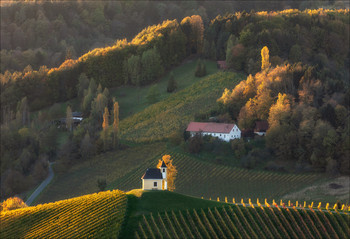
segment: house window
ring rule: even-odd
[[[226,135],[224,135],[224,138],[226,138]]]
[[[220,135],[221,137],[221,134]]]
[[[165,172],[165,169],[163,169],[163,172]]]
[[[154,182],[154,187],[157,187],[157,182]]]

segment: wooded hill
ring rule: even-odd
[[[1,96],[2,121],[6,112],[13,111],[20,100],[26,96],[31,110],[37,110],[54,103],[73,98],[77,95],[77,86],[79,75],[84,72],[89,78],[93,78],[104,87],[113,87],[125,84],[148,84],[155,81],[163,71],[172,66],[178,64],[187,56],[194,53],[212,59],[226,59],[227,44],[233,46],[234,62],[228,64],[235,70],[243,70],[248,73],[255,73],[259,71],[260,61],[260,51],[263,46],[269,46],[272,64],[277,65],[288,59],[292,62],[300,61],[314,65],[318,65],[318,70],[322,76],[326,78],[338,79],[345,87],[347,83],[349,56],[349,23],[349,10],[294,10],[287,10],[279,12],[261,12],[253,13],[238,12],[224,17],[220,16],[211,21],[204,31],[203,21],[200,16],[187,17],[179,23],[175,20],[165,22],[156,26],[149,27],[138,34],[132,41],[120,40],[111,47],[96,49],[80,57],[76,60],[68,59],[58,68],[49,69],[42,67],[37,71],[27,70],[20,72],[1,74],[2,91]],[[140,76],[135,72],[128,71],[129,67],[147,69],[148,73]],[[141,64],[143,59],[146,63],[148,57],[153,59],[154,67]],[[140,81],[131,82],[127,79],[139,77]]]

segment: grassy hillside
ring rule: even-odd
[[[243,76],[229,72],[220,72],[209,76],[199,81],[187,88],[172,95],[167,99],[150,106],[141,112],[133,115],[121,121],[121,137],[124,139],[139,142],[162,140],[168,137],[173,133],[184,129],[189,122],[194,119],[194,114],[199,113],[206,112],[215,107],[217,98],[220,96],[225,88],[234,87],[240,80],[241,82]]]
[[[134,86],[125,86],[111,90],[111,96],[115,96],[120,106],[120,118],[123,119],[141,111],[150,105],[148,104],[146,97],[148,92],[152,85],[146,85],[138,88]],[[194,75],[197,62],[197,59],[189,59],[179,66],[172,70],[174,75],[175,80],[178,86],[177,91],[178,92],[190,86],[196,82],[200,81],[204,78],[195,77]],[[156,83],[158,87],[160,95],[159,96],[159,101],[164,100],[173,95],[173,94],[167,92],[167,86],[170,75],[170,72],[163,77]],[[213,61],[207,60],[203,61],[206,66],[207,73],[208,75],[216,73],[218,70],[215,62]]]
[[[264,171],[250,170],[234,167],[219,165],[200,160],[192,156],[167,151],[163,153],[171,155],[173,160],[173,164],[177,167],[178,173],[175,183],[177,192],[192,196],[216,199],[218,196],[222,201],[226,196],[231,202],[233,198],[255,199],[258,198],[262,199],[266,198],[271,199],[279,199],[286,194],[292,191],[301,189],[309,185],[322,179],[322,175],[318,174],[302,174],[280,173]],[[144,163],[109,185],[109,189],[118,188],[124,190],[128,190],[140,187],[140,178],[147,167],[155,167],[157,162],[155,159]]]
[[[84,196],[42,205],[5,212],[1,212],[0,218],[1,222],[0,238],[76,238],[86,238],[117,238],[120,232],[125,216],[127,204],[127,198],[125,194],[117,190],[115,191],[108,191]]]
[[[137,146],[123,150],[114,151],[99,155],[92,159],[74,166],[68,170],[61,172],[60,165],[55,164],[54,167],[55,177],[52,182],[42,193],[34,203],[46,203],[82,195],[96,192],[99,190],[97,184],[97,179],[106,179],[107,184],[114,182],[119,178],[122,177],[135,170],[156,157],[162,150],[164,151],[165,147],[164,142]],[[140,175],[138,184],[134,188],[141,188],[141,184]],[[155,149],[161,150],[159,152]]]

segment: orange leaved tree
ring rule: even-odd
[[[161,161],[160,159],[157,165],[157,168],[160,168],[163,160],[167,167],[167,182],[168,190],[170,191],[174,191],[175,189],[175,180],[177,175],[177,171],[176,166],[175,166],[172,164],[173,160],[172,160],[170,155],[164,155]]]

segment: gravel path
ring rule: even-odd
[[[54,163],[49,163],[49,172],[48,176],[38,187],[30,196],[26,202],[26,203],[29,207],[34,200],[42,191],[51,181],[53,179],[54,175],[51,165]]]

